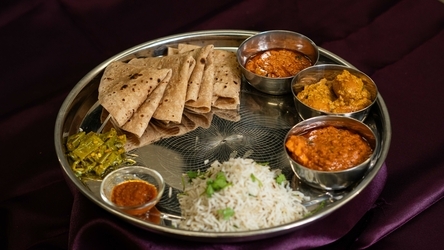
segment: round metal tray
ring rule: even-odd
[[[137,57],[159,56],[165,54],[167,46],[175,46],[179,43],[186,43],[198,45],[214,44],[215,48],[235,51],[241,42],[258,32],[238,30],[212,30],[174,35],[147,42],[129,49],[112,57],[96,67],[80,80],[67,97],[61,107],[55,124],[55,148],[62,168],[68,179],[87,197],[96,204],[111,213],[141,228],[154,232],[180,238],[202,241],[220,242],[227,241],[245,241],[266,238],[286,233],[298,229],[330,214],[351,200],[372,181],[380,169],[387,155],[391,138],[391,129],[389,115],[383,99],[380,95],[365,122],[374,130],[381,141],[381,147],[377,150],[379,155],[373,166],[362,180],[351,188],[337,193],[331,192],[323,192],[300,183],[293,173],[283,151],[283,140],[287,131],[300,120],[294,107],[292,95],[273,96],[260,93],[242,81],[240,110],[234,114],[237,119],[229,119],[214,114],[210,128],[199,128],[181,136],[168,138],[134,150],[138,163],[158,170],[163,176],[167,184],[166,191],[157,207],[162,212],[163,218],[160,225],[133,217],[110,207],[100,198],[99,191],[100,181],[83,181],[74,175],[65,155],[64,141],[68,135],[75,133],[82,129],[86,131],[96,130],[101,126],[100,117],[103,108],[97,102],[97,90],[104,69],[110,62],[118,60],[124,61]],[[280,168],[295,187],[313,199],[307,206],[313,213],[303,219],[279,226],[257,230],[237,232],[202,232],[182,230],[171,226],[171,219],[181,214],[176,195],[182,190],[181,175],[189,170],[204,169],[215,160],[224,161],[233,156],[248,157],[260,162],[268,162],[271,168]],[[320,64],[334,63],[354,67],[338,56],[320,47]]]

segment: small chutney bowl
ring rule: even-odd
[[[142,166],[128,166],[126,167],[119,168],[109,173],[102,181],[100,188],[100,193],[102,198],[107,204],[116,209],[135,216],[141,215],[146,213],[158,203],[162,196],[165,188],[165,183],[163,177],[155,170]]]
[[[342,116],[318,116],[300,122],[291,128],[287,134],[284,141],[284,149],[293,171],[298,178],[303,182],[314,188],[331,191],[342,190],[348,188],[362,179],[370,168],[373,167],[377,159],[380,141],[371,128],[364,123],[356,119]],[[307,135],[313,130],[325,128],[331,126],[341,130],[349,130],[353,135],[358,135],[370,146],[371,150],[362,163],[346,168],[330,168],[340,170],[334,170],[324,169],[327,165],[334,166],[332,162],[331,158],[325,160],[317,158],[308,158],[311,157],[325,157],[325,153],[316,152],[316,156],[305,154],[310,161],[314,161],[318,164],[324,164],[322,170],[308,167],[303,165],[294,157],[293,153],[286,144],[290,137],[294,135]],[[354,152],[346,151],[341,148],[340,154],[349,156],[361,151],[358,147],[347,146]],[[338,145],[336,142],[332,144],[328,143],[330,147]],[[300,150],[294,154],[302,154]],[[334,157],[337,157],[338,151]],[[343,144],[342,140],[339,144]]]
[[[319,57],[319,51],[317,45],[309,38],[301,34],[295,32],[283,30],[271,30],[267,31],[261,32],[248,38],[240,44],[237,50],[237,59],[241,69],[241,71],[247,82],[256,89],[267,94],[280,95],[291,93],[291,82],[297,72],[293,75],[284,77],[268,77],[254,73],[246,68],[247,61],[256,55],[268,51],[276,49],[282,49],[299,53],[309,60],[311,65],[315,65],[318,61]]]
[[[291,85],[291,90],[293,94],[296,109],[299,115],[302,119],[306,119],[317,116],[324,115],[336,115],[350,117],[362,121],[364,121],[368,115],[374,103],[376,102],[378,94],[378,90],[374,81],[366,74],[355,68],[341,65],[331,64],[322,64],[306,68],[298,73],[293,79]],[[365,107],[362,107],[350,110],[337,112],[335,111],[311,107],[298,98],[298,94],[310,85],[319,83],[322,79],[326,79],[328,83],[335,81],[336,77],[344,73],[344,70],[348,71],[353,76],[359,78],[362,82],[364,87],[370,94],[370,98]],[[356,85],[348,85],[348,83],[344,81],[340,91],[346,95],[356,90]],[[338,95],[334,92],[332,92],[334,97],[338,98]],[[330,91],[334,91],[332,86]]]

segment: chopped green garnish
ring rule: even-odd
[[[200,172],[199,170],[197,171],[189,170],[191,171],[187,171],[185,175],[182,176],[182,183],[184,188],[185,188],[184,184],[185,184],[184,176],[186,175],[188,178],[188,183],[190,183],[194,180],[192,179],[201,178],[205,178],[205,173]]]
[[[304,217],[308,217],[315,214],[325,207],[327,203],[325,199],[324,201],[320,202],[318,206],[313,210],[305,214]]]
[[[191,180],[198,177],[198,172],[196,171],[190,171],[192,170],[186,172],[186,173],[189,179]]]
[[[218,212],[219,216],[223,218],[225,220],[227,220],[231,218],[234,214],[234,210],[231,208],[226,208],[224,209],[218,210]]]
[[[215,178],[214,180],[212,179],[207,180],[207,187],[205,191],[205,192],[209,198],[210,197],[216,192],[224,188],[230,184],[227,182],[225,174],[222,172],[218,172],[220,173],[217,173]]]
[[[213,192],[215,192],[213,187],[212,184],[212,180],[208,180],[210,181],[207,181],[207,187],[205,191],[205,192],[209,198],[210,197],[215,193]]]
[[[185,180],[185,176],[189,177],[187,179],[188,184],[189,183],[191,183],[193,179],[197,178],[197,177],[202,175],[199,171],[195,171],[189,170],[191,171],[188,171],[184,174],[182,175],[181,180],[183,189],[185,189],[185,185],[186,181]]]
[[[185,190],[185,184],[184,175],[181,176],[182,189]]]
[[[218,174],[217,172],[216,178],[213,184],[213,188],[217,191],[227,186],[228,184],[228,183],[226,179],[225,173],[221,172],[219,172]]]
[[[280,185],[287,180],[286,179],[286,178],[284,174],[279,174],[276,178],[276,182]]]
[[[253,173],[250,175],[250,176],[253,182],[254,182],[258,181],[259,185],[259,187],[262,187],[262,182],[258,179],[257,178]]]

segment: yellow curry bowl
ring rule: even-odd
[[[350,117],[364,121],[369,113],[371,108],[377,100],[378,90],[374,81],[364,73],[355,68],[333,64],[322,64],[309,67],[299,72],[292,81],[291,88],[296,108],[300,117],[304,119],[322,115],[334,115]]]

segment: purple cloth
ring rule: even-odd
[[[294,249],[302,248],[351,249],[439,249],[444,243],[440,227],[444,221],[444,154],[444,119],[442,115],[444,83],[442,70],[444,66],[444,4],[437,0],[400,0],[396,1],[376,0],[339,0],[333,1],[311,0],[298,0],[190,1],[185,7],[181,1],[103,0],[78,1],[58,0],[5,0],[0,3],[0,85],[0,150],[2,157],[0,187],[0,249],[100,249],[104,248],[165,249],[235,249],[253,248]],[[389,110],[393,132],[390,150],[384,166],[370,185],[348,204],[327,217],[300,230],[269,239],[250,242],[216,244],[185,241],[153,233],[136,227],[110,214],[87,199],[64,178],[54,150],[54,122],[61,103],[72,88],[86,73],[104,60],[126,49],[149,40],[178,33],[211,29],[233,29],[256,30],[284,29],[296,31],[309,36],[320,46],[342,57],[373,78]]]

